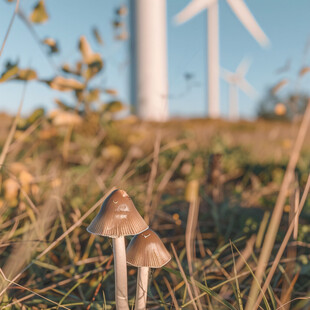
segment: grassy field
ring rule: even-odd
[[[56,121],[43,115],[20,120],[1,167],[0,218],[0,265],[2,269],[1,298],[1,309],[111,309],[115,307],[113,258],[110,239],[89,234],[85,229],[97,213],[100,199],[114,187],[126,190],[133,200],[140,213],[149,219],[151,228],[157,232],[173,257],[166,267],[152,271],[148,295],[148,309],[244,309],[263,242],[265,231],[277,198],[298,131],[299,123],[263,121],[250,122],[242,121],[235,123],[206,119],[174,120],[164,124],[143,123],[133,118],[115,121],[91,112],[87,118],[72,124],[57,125]],[[307,199],[298,223],[298,235],[290,238],[260,309],[309,309],[310,277],[310,201]],[[296,176],[289,186],[280,227],[266,273],[270,270],[293,215],[295,198],[299,188],[302,195],[308,178],[310,162],[310,133],[307,134],[295,172]],[[0,117],[0,148],[3,152],[14,119],[2,113]],[[134,304],[136,268],[128,267],[130,305]],[[7,281],[16,278],[13,283]]]

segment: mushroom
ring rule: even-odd
[[[139,234],[148,228],[148,226],[136,209],[131,199],[125,191],[121,190],[115,190],[104,201],[98,214],[87,228],[87,231],[93,234],[112,238],[114,260],[115,276],[115,292],[116,308],[120,310],[128,310],[128,299],[127,276],[126,255],[125,240],[123,236]]]
[[[126,251],[127,257],[127,263],[133,266],[138,267],[137,284],[135,304],[135,310],[139,310],[146,309],[148,283],[149,269],[152,268],[160,268],[166,264],[170,261],[171,257],[169,253],[162,242],[157,234],[151,229],[147,229],[147,230],[134,237],[129,244]]]

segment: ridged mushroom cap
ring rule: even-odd
[[[127,263],[133,266],[140,267],[160,268],[166,264],[170,261],[171,257],[169,253],[163,243],[159,237],[155,232],[148,228],[147,230],[134,237],[129,244],[126,251]]]
[[[136,209],[131,199],[125,191],[121,190],[115,190],[105,199],[98,214],[87,228],[87,231],[93,234],[115,238],[123,236],[139,234],[148,228],[148,226],[143,219],[139,213]]]

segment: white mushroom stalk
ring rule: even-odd
[[[115,294],[116,308],[122,310],[122,309],[126,310],[129,309],[128,304],[128,298],[127,275],[126,252],[125,244],[125,240],[123,236],[121,237],[112,239],[113,248],[115,275]]]
[[[149,274],[150,268],[148,267],[140,267],[138,268],[137,281],[136,295],[135,302],[135,310],[142,310],[146,309],[147,296],[148,284]]]
[[[149,229],[136,236],[132,239],[127,248],[127,263],[133,266],[138,267],[137,284],[135,304],[135,310],[142,310],[146,309],[148,284],[149,272],[150,268],[160,268],[166,264],[170,261],[171,257],[169,253],[160,239],[156,233],[150,229]]]
[[[129,310],[128,301],[127,273],[126,256],[126,252],[124,236],[138,234],[146,230],[148,226],[138,212],[135,207],[132,201],[126,192],[122,190],[114,190],[103,203],[99,212],[87,228],[87,231],[93,234],[104,236],[112,238],[114,259],[115,279],[115,292],[116,310]]]

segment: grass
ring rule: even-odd
[[[11,143],[5,145],[14,120],[10,116],[0,115],[0,149],[6,153],[1,169],[0,222],[0,264],[3,274],[1,284],[1,309],[111,309],[115,307],[113,263],[110,239],[90,236],[85,229],[95,215],[104,197],[114,186],[126,190],[132,198],[141,214],[148,216],[151,228],[159,234],[174,258],[165,268],[152,271],[148,300],[148,309],[192,308],[205,309],[242,309],[246,304],[263,242],[255,237],[262,239],[267,228],[268,214],[274,207],[298,129],[296,124],[266,121],[229,123],[224,121],[202,120],[173,120],[165,124],[142,123],[132,118],[117,121],[101,119],[95,114],[74,127],[55,126],[52,120],[42,115],[28,123],[20,120]],[[262,309],[290,309],[284,305],[288,302],[291,309],[306,309],[310,306],[309,295],[310,280],[309,276],[310,208],[309,197],[306,201],[299,222],[298,239],[289,238],[284,249],[280,246],[289,226],[290,210],[295,210],[291,199],[285,198],[284,212],[267,267],[267,275],[271,269],[274,273],[264,299],[260,305]],[[295,172],[302,195],[309,173],[310,135],[307,134]],[[128,267],[130,304],[134,300],[137,269]],[[190,189],[199,200],[192,201],[185,195]],[[291,196],[295,185],[291,184],[288,190]],[[189,187],[198,182],[198,190]],[[279,248],[284,255],[278,259]],[[7,290],[8,280],[13,281]]]

